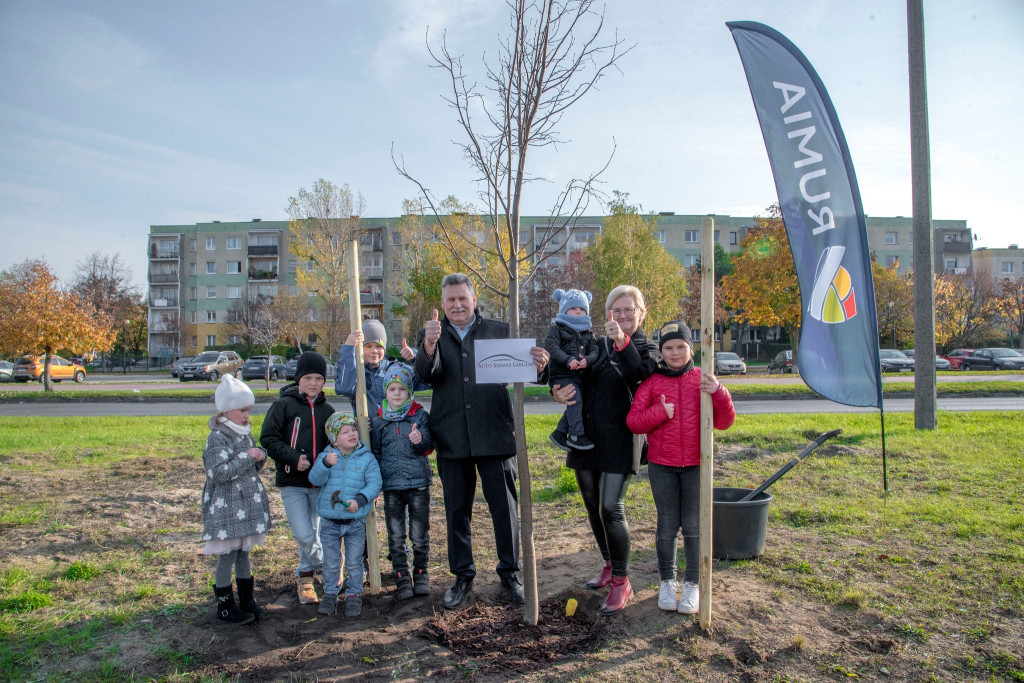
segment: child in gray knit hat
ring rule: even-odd
[[[249,387],[231,375],[225,375],[215,391],[215,402],[218,413],[209,420],[210,431],[203,454],[203,462],[206,478],[201,501],[203,525],[204,554],[217,555],[214,590],[217,601],[217,623],[244,624],[269,614],[253,599],[254,583],[251,573],[249,552],[254,546],[263,544],[271,525],[268,497],[258,475],[266,461],[267,451],[257,447],[251,433],[249,414],[255,400]],[[234,568],[240,603],[235,605],[231,581],[232,568]]]
[[[577,397],[575,403],[567,406],[556,428],[549,436],[550,441],[561,450],[589,450],[594,448],[594,444],[584,433],[582,414],[582,402],[581,379],[583,370],[598,361],[599,348],[591,330],[592,322],[588,312],[592,296],[590,292],[576,289],[556,289],[552,296],[559,305],[559,311],[550,327],[543,345],[550,355],[549,370],[549,384],[565,386],[571,383],[576,389]]]

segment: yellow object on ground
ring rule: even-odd
[[[570,598],[567,602],[565,611],[566,617],[570,617],[574,616],[576,609],[578,604],[576,599]]]

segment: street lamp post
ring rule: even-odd
[[[124,321],[122,325],[122,373],[127,375],[127,361],[126,357],[127,345],[127,329],[128,321]]]

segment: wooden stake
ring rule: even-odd
[[[707,632],[711,627],[712,582],[712,530],[713,490],[713,411],[711,396],[701,390],[700,397],[700,440],[701,448],[700,481],[699,554],[699,626]],[[702,219],[701,234],[702,251],[701,256],[701,374],[714,374],[714,221],[711,217]]]
[[[370,592],[373,595],[379,594],[381,588],[379,540],[375,513],[376,501],[371,499],[369,512],[365,520]],[[366,400],[366,382],[364,368],[363,346],[358,344],[354,347],[357,383],[355,396],[356,418],[359,435],[364,444],[370,444],[368,411]],[[358,252],[358,240],[354,237],[349,244],[348,265],[349,279],[350,320],[352,330],[356,330],[361,324],[361,315]]]

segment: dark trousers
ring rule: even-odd
[[[583,436],[585,433],[582,416],[583,406],[581,383],[579,377],[560,377],[556,380],[552,380],[551,385],[557,384],[563,387],[570,385],[574,386],[576,390],[576,399],[574,404],[565,406],[563,414],[556,428],[559,431],[572,435],[579,436]]]
[[[699,575],[699,518],[700,496],[700,466],[675,467],[649,463],[649,478],[657,513],[656,536],[656,549],[660,578],[664,581],[676,579],[677,538],[681,528],[684,542],[685,571],[683,580],[697,584]]]
[[[410,576],[407,547],[407,539],[411,539],[413,551],[413,568],[427,570],[429,547],[429,513],[430,493],[429,488],[386,491],[383,494],[385,518],[388,535],[389,551],[393,570],[406,577]],[[406,520],[408,511],[408,535]]]
[[[575,475],[593,532],[603,558],[611,563],[613,576],[627,576],[630,550],[630,539],[628,523],[625,516],[624,499],[631,475],[607,473],[601,471],[577,469]]]
[[[471,526],[472,510],[476,489],[477,471],[480,476],[481,487],[491,515],[498,561],[497,572],[503,578],[519,571],[519,532],[514,457],[438,458],[438,473],[442,484],[447,526],[447,539],[450,570],[456,577],[471,580],[476,574],[472,551]]]

